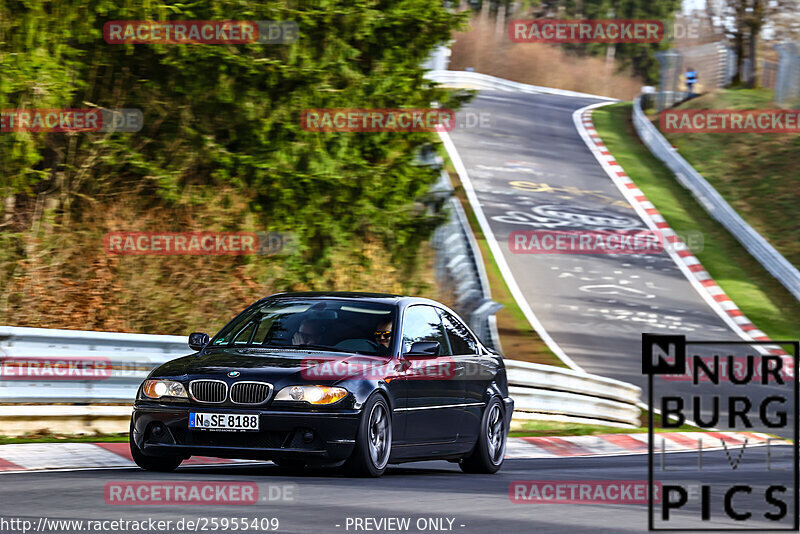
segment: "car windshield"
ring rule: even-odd
[[[395,319],[394,306],[386,304],[356,300],[330,299],[271,299],[248,308],[217,334],[211,342],[211,346],[303,349],[346,352],[373,355],[388,355],[386,338],[393,330]]]

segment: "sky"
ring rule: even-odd
[[[696,9],[700,9],[704,8],[705,4],[705,0],[683,0],[683,11],[688,12],[692,11]]]

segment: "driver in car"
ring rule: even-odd
[[[378,324],[375,329],[374,336],[375,341],[378,345],[378,352],[382,355],[388,355],[390,351],[392,328],[392,321],[387,321]]]

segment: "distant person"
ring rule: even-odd
[[[694,88],[698,80],[698,75],[694,68],[689,67],[687,70],[685,75],[686,77],[686,82],[688,89],[688,98],[692,98],[692,97],[696,96],[694,92]]]

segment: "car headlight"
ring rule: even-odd
[[[171,398],[179,398],[188,399],[186,388],[180,382],[169,380],[146,380],[143,385],[142,392],[146,397],[153,399],[159,399],[164,397]]]
[[[288,386],[281,389],[275,397],[274,401],[293,401],[297,402],[302,401],[317,405],[331,404],[340,400],[348,395],[347,390],[339,387],[319,386]]]

